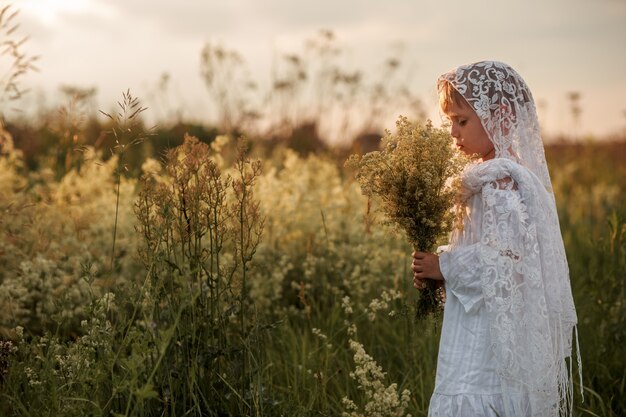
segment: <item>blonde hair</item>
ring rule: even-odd
[[[444,113],[448,113],[450,108],[453,103],[460,107],[463,107],[468,105],[466,101],[462,95],[457,91],[449,81],[443,79],[438,81],[437,85],[439,96],[439,104],[441,109]]]

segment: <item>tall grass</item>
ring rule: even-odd
[[[556,192],[562,231],[568,257],[574,297],[577,308],[584,375],[585,403],[580,405],[581,415],[617,416],[626,414],[626,374],[622,363],[625,352],[626,328],[623,319],[626,315],[626,169],[621,161],[626,153],[626,142],[559,146],[546,149],[549,161],[553,162],[552,176]]]
[[[129,415],[145,416],[222,415],[425,415],[433,387],[440,324],[437,319],[415,322],[413,308],[416,296],[410,285],[410,247],[378,222],[357,188],[333,161],[315,156],[303,158],[288,150],[265,163],[250,160],[243,148],[221,136],[210,146],[188,136],[182,146],[171,150],[162,162],[147,160],[140,181],[116,176],[117,160],[99,163],[96,154],[56,183],[51,173],[44,187],[37,181],[41,173],[20,174],[19,156],[3,157],[2,206],[29,207],[11,211],[14,222],[2,222],[2,253],[4,265],[0,293],[3,301],[0,406],[1,414],[18,416]],[[596,158],[608,145],[592,144],[570,155],[548,149],[578,313],[583,362],[585,402],[576,404],[576,415],[623,416],[626,380],[623,373],[625,241],[626,228],[619,156],[623,145],[613,145],[602,161],[614,169],[595,169],[586,158]],[[118,227],[117,269],[108,269],[112,228]],[[65,237],[56,243],[50,233]],[[16,240],[15,223],[22,229]],[[72,213],[68,224],[62,213]]]

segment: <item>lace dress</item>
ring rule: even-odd
[[[450,246],[440,256],[440,265],[446,287],[446,299],[439,351],[435,389],[429,406],[429,417],[464,417],[505,416],[505,409],[514,410],[517,417],[525,417],[527,410],[519,408],[525,404],[521,394],[503,397],[501,383],[497,374],[496,364],[491,346],[492,337],[483,297],[481,274],[485,272],[480,266],[481,238],[484,243],[483,219],[487,218],[496,225],[496,234],[510,240],[527,221],[527,214],[515,182],[508,177],[484,184],[481,191],[474,193],[467,202],[463,230],[454,233]],[[503,256],[514,256],[512,247],[504,250]],[[509,401],[506,408],[503,401]]]

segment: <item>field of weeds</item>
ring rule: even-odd
[[[88,146],[61,175],[54,164],[29,171],[19,150],[8,149],[1,157],[0,281],[2,346],[0,395],[2,415],[38,416],[127,415],[149,416],[220,415],[311,415],[382,416],[425,415],[434,383],[440,318],[416,322],[414,308],[417,295],[411,284],[410,249],[402,237],[387,229],[338,158],[311,154],[305,157],[284,146],[265,152],[223,135],[207,143],[190,136],[160,159],[145,158],[137,176],[126,174],[125,152],[143,136],[129,120],[126,125],[117,153],[107,159]],[[625,143],[553,145],[546,149],[556,195],[578,313],[585,400],[576,402],[576,415],[619,416],[625,411],[626,379],[623,369],[625,331],[624,276],[626,269]]]

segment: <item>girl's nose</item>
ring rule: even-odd
[[[459,136],[459,129],[457,124],[453,122],[450,128],[450,133],[453,138],[458,138]]]

